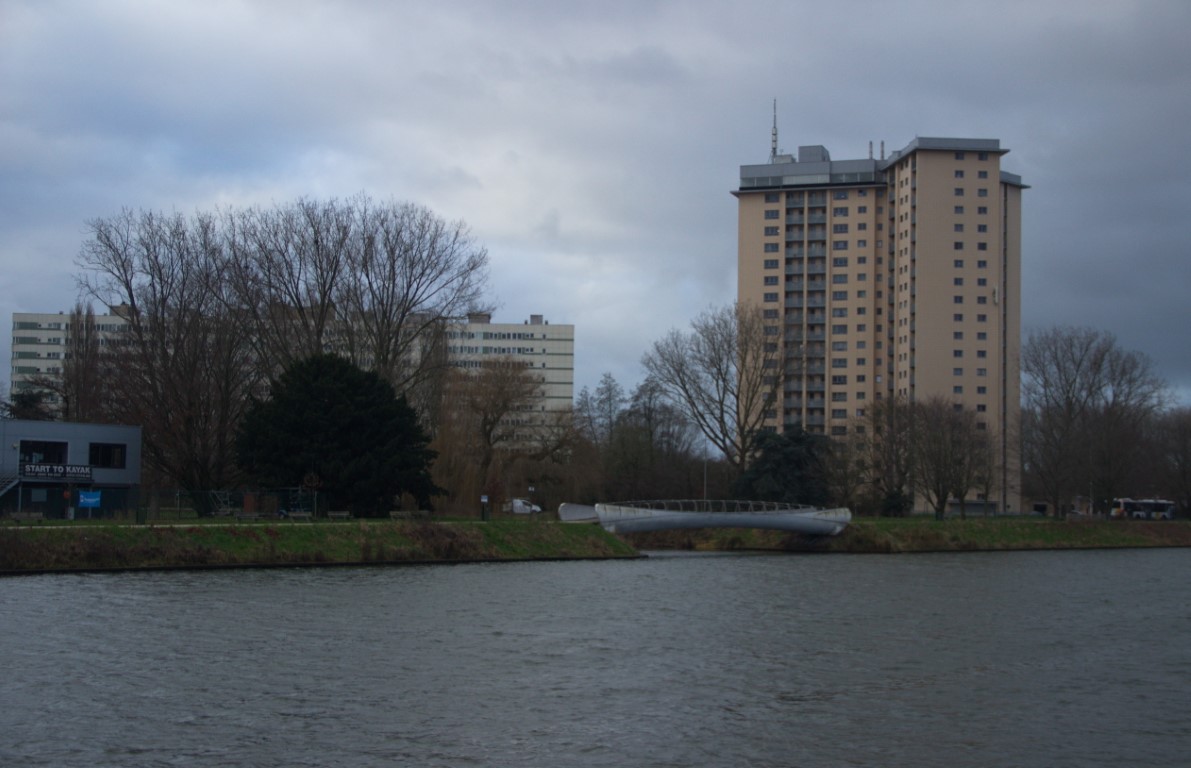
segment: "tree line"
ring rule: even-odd
[[[424,207],[359,196],[342,201],[301,200],[268,208],[229,209],[185,215],[126,210],[113,217],[92,220],[78,259],[82,300],[72,313],[62,376],[37,382],[57,395],[65,420],[141,424],[146,486],[188,490],[201,506],[206,491],[315,476],[323,483],[358,470],[331,471],[325,451],[311,450],[278,425],[296,413],[338,412],[335,422],[360,424],[334,405],[355,390],[332,386],[317,396],[303,382],[337,359],[370,376],[355,388],[373,395],[356,406],[398,429],[406,446],[432,473],[409,473],[403,488],[380,484],[366,501],[345,492],[343,499],[379,512],[401,491],[423,506],[433,494],[449,510],[476,511],[481,495],[499,499],[534,493],[541,502],[673,497],[746,498],[847,506],[860,513],[905,515],[919,499],[942,517],[950,507],[993,497],[1008,464],[1021,463],[1021,492],[1062,515],[1082,501],[1102,512],[1114,496],[1171,495],[1186,512],[1191,504],[1191,409],[1169,407],[1169,392],[1145,356],[1121,349],[1111,335],[1088,328],[1057,328],[1029,335],[1022,349],[1023,403],[1020,433],[1008,437],[1016,455],[996,456],[992,434],[980,428],[972,412],[943,396],[877,399],[854,416],[845,435],[828,437],[765,427],[780,410],[786,380],[800,375],[795,354],[768,333],[759,307],[738,305],[709,309],[651,344],[641,359],[646,378],[629,391],[607,373],[593,391],[580,390],[572,411],[542,413],[536,405],[542,382],[513,359],[493,359],[472,370],[451,367],[447,358],[448,320],[486,310],[488,256],[462,222],[446,222]],[[295,462],[272,460],[245,426],[288,434]],[[114,308],[127,323],[116,344],[95,327],[92,299]],[[49,416],[32,392],[20,392],[6,404],[7,415],[22,418]],[[285,395],[283,381],[307,393],[302,408],[267,409]],[[324,432],[316,439],[343,450],[362,441]],[[360,460],[392,467],[393,456]]]

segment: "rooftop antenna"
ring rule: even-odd
[[[776,97],[773,102],[773,125],[771,133],[771,147],[770,164],[776,163],[776,159],[778,152],[778,135]]]

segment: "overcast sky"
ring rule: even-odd
[[[780,145],[823,144],[835,159],[867,157],[869,141],[892,152],[918,136],[997,138],[1010,150],[1001,167],[1024,177],[1023,324],[1026,330],[1061,324],[1088,325],[1114,333],[1123,346],[1150,354],[1159,372],[1191,403],[1191,135],[1191,2],[1056,2],[664,2],[604,0],[598,3],[243,0],[0,0],[0,322],[10,329],[11,312],[69,310],[78,296],[75,263],[88,221],[128,207],[180,212],[355,195],[421,203],[448,220],[464,219],[490,254],[495,321],[520,323],[532,313],[576,327],[576,392],[609,371],[629,390],[643,377],[639,360],[651,341],[735,296],[736,200],[739,166],[768,160],[773,98],[778,100]],[[0,357],[11,358],[11,337],[4,333]]]

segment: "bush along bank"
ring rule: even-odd
[[[1191,521],[1160,521],[1059,520],[1040,518],[980,518],[937,520],[925,516],[906,518],[856,518],[840,535],[833,537],[810,537],[782,532],[748,529],[712,529],[669,531],[626,535],[625,539],[641,550],[674,549],[717,551],[750,550],[838,553],[890,553],[1172,547],[1191,547]]]
[[[423,563],[636,557],[638,553],[624,541],[595,526],[516,522],[423,523],[380,521],[360,521],[343,524],[252,524],[154,526],[0,527],[0,573],[218,567]]]

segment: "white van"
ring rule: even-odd
[[[542,511],[540,506],[532,504],[529,500],[517,498],[514,498],[504,504],[502,508],[505,513],[510,512],[516,514],[530,514],[539,513]]]

